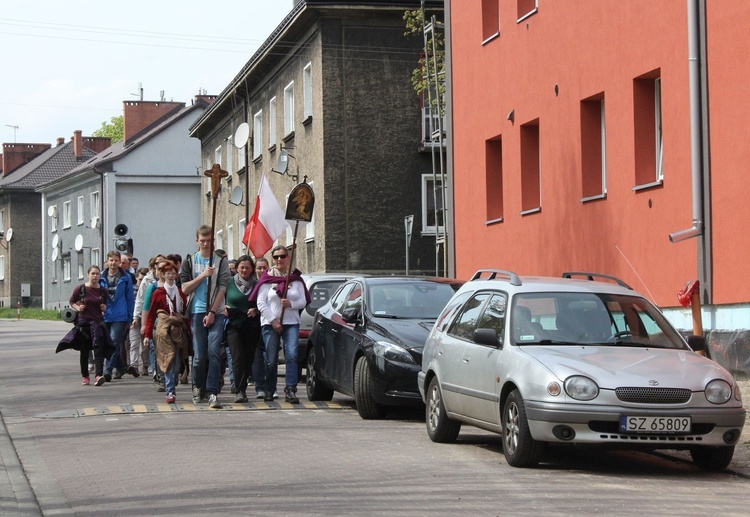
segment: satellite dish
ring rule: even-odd
[[[6,241],[10,242],[13,234],[13,232],[12,228],[8,228],[5,234],[5,237]]]
[[[53,248],[57,248],[59,244],[59,235],[55,234],[52,239],[52,246]]]
[[[56,215],[56,206],[54,205],[50,205],[48,208],[47,212],[49,217],[55,217]]]
[[[80,252],[83,248],[83,238],[81,234],[78,234],[75,239],[74,244],[75,250]]]
[[[100,219],[98,216],[94,216],[91,221],[91,227],[94,228],[99,228],[100,226]]]
[[[57,260],[59,251],[58,248],[54,248],[52,252],[51,258],[53,262]]]
[[[277,168],[276,172],[283,174],[287,171],[288,165],[288,153],[286,150],[282,150],[279,154]]]
[[[249,138],[250,130],[248,123],[241,123],[238,127],[235,133],[234,138],[234,145],[239,149],[243,147],[247,144]]]
[[[231,193],[229,202],[233,205],[237,206],[242,203],[243,195],[243,191],[241,186],[237,186],[233,188]]]

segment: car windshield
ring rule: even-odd
[[[514,297],[512,315],[512,339],[516,345],[587,345],[634,346],[681,349],[686,347],[680,336],[657,308],[642,297],[605,294],[560,292],[562,293],[524,293]]]
[[[412,282],[379,283],[370,287],[368,295],[368,304],[370,312],[374,317],[436,319],[442,310],[455,293],[458,287],[448,283],[444,283],[416,280]]]

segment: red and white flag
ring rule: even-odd
[[[274,242],[285,230],[288,225],[282,208],[273,193],[264,172],[261,179],[253,215],[247,225],[242,240],[243,245],[247,245],[255,257],[261,257],[270,250]]]

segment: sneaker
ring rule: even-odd
[[[230,387],[230,392],[233,394],[237,394],[238,392],[234,382],[232,380]]]
[[[140,377],[140,373],[138,371],[136,367],[131,365],[127,367],[126,372],[127,373],[137,378]]]
[[[82,380],[82,385],[86,386],[89,385],[90,385],[90,378],[88,377],[83,377]]]
[[[265,392],[262,390],[258,390],[256,395],[256,399],[264,399],[265,397]]]
[[[285,402],[293,404],[298,404],[299,400],[297,396],[296,395],[294,388],[288,386],[288,387],[285,388]]]
[[[245,391],[240,390],[237,394],[236,398],[235,399],[235,403],[244,403],[248,402],[248,398]]]
[[[112,378],[111,374],[110,373],[105,371],[103,375],[104,381],[107,382],[111,382]]]
[[[202,402],[203,401],[203,397],[201,392],[201,388],[195,387],[193,389],[193,402],[194,404],[198,404]]]
[[[176,396],[174,392],[170,392],[166,397],[166,401],[168,404],[172,404],[176,402]]]
[[[117,380],[122,378],[123,374],[119,369],[115,369],[114,372],[113,378]]]
[[[214,394],[210,394],[209,397],[209,407],[214,408],[220,408],[222,407],[220,402],[218,401],[217,397],[218,396]]]
[[[148,376],[148,370],[144,368],[145,369],[141,369],[139,373],[140,373],[141,376]]]
[[[273,393],[273,399],[278,399],[278,394],[275,390]]]
[[[157,392],[165,392],[166,390],[165,384],[161,383],[160,383],[157,388]]]
[[[264,393],[264,399],[262,399],[266,402],[273,402],[274,397],[273,394],[267,393],[268,392]]]
[[[96,376],[95,381],[95,386],[102,386],[106,381],[105,377],[101,376]]]

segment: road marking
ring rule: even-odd
[[[245,403],[223,403],[221,408],[217,409],[210,408],[207,404],[194,404],[190,402],[178,402],[174,404],[160,403],[143,403],[110,405],[77,409],[67,409],[34,415],[35,418],[51,419],[62,418],[72,418],[96,416],[109,416],[130,414],[137,415],[159,413],[197,412],[218,411],[247,411],[270,410],[322,410],[340,409],[345,410],[354,408],[354,402],[324,402],[300,401],[299,405],[280,401],[268,402],[258,401]]]

